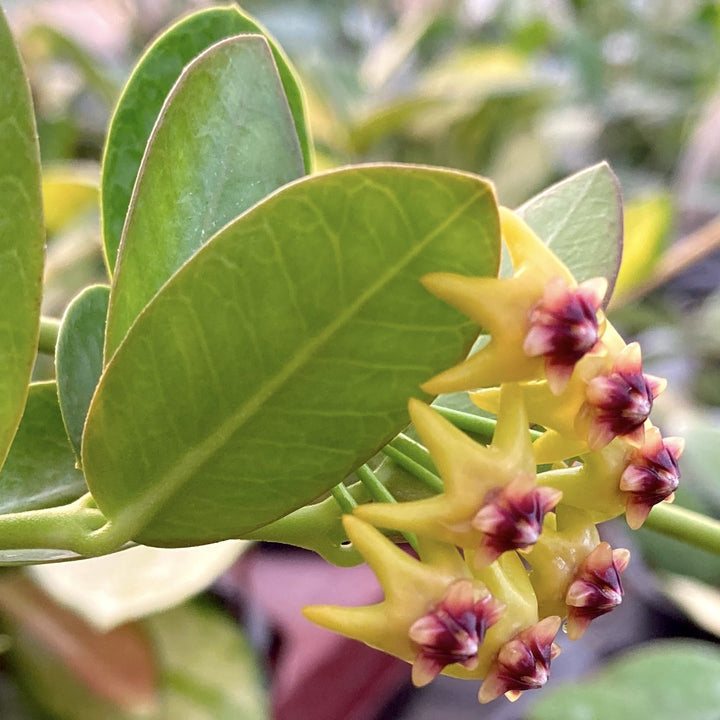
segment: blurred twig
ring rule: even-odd
[[[625,305],[642,297],[652,290],[664,284],[670,280],[720,248],[720,214],[696,231],[682,238],[671,246],[663,255],[647,280],[622,297],[617,305]]]

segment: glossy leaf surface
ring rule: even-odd
[[[261,36],[242,36],[225,40],[211,47],[186,68],[167,100],[151,136],[133,194],[118,258],[108,317],[105,356],[108,360],[141,310],[163,284],[205,241],[240,213],[282,185],[303,175],[303,162],[293,122],[268,44]]]
[[[574,720],[578,718],[612,718],[616,720],[674,720],[680,716],[685,720],[709,720],[715,717],[720,706],[720,652],[710,643],[683,641],[664,641],[634,651],[615,661],[594,678],[564,687],[547,688],[528,716],[533,720]]]
[[[40,164],[36,129],[30,92],[18,52],[3,14],[0,9],[0,146],[0,336],[0,466],[5,457],[22,415],[36,351],[39,325],[44,249],[44,228],[42,212]]]
[[[186,65],[212,45],[226,38],[241,34],[258,33],[268,38],[301,144],[306,170],[310,170],[312,153],[306,125],[303,96],[294,73],[283,52],[260,24],[233,6],[206,9],[189,16],[171,27],[154,42],[141,59],[123,92],[110,125],[103,163],[101,187],[103,223],[103,238],[107,263],[111,274],[114,270],[121,236],[134,185],[146,146],[164,101]]]
[[[91,405],[83,441],[83,464],[94,496],[103,512],[145,544],[177,545],[202,543],[242,535],[316,498],[376,452],[407,423],[407,398],[421,395],[418,384],[465,356],[478,327],[424,289],[418,280],[430,270],[493,276],[497,270],[499,246],[497,210],[490,185],[476,176],[423,167],[378,165],[352,168],[306,178],[280,190],[221,231],[175,274],[145,309],[110,362]]]
[[[81,454],[80,449],[83,428],[92,396],[98,383],[103,367],[103,343],[109,295],[109,286],[96,285],[83,290],[67,308],[59,331],[55,359],[59,401],[67,433],[78,460]]]
[[[87,491],[82,473],[75,468],[75,457],[68,441],[58,403],[55,382],[44,382],[31,385],[25,412],[9,454],[0,474],[0,513],[5,514],[62,505],[79,497]]]
[[[606,301],[611,296],[619,269],[622,255],[623,224],[622,203],[617,179],[607,163],[600,163],[577,173],[537,195],[518,209],[519,213],[544,242],[561,258],[579,282],[595,277],[602,276],[608,279],[609,285]]]

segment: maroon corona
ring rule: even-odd
[[[418,687],[427,684],[448,665],[458,663],[472,670],[478,664],[478,651],[483,642],[486,630],[498,620],[505,607],[488,593],[479,598],[471,580],[456,580],[448,589],[441,602],[429,613],[416,621],[409,629],[410,639],[419,646],[419,652],[413,667],[413,681]]]
[[[530,357],[543,356],[545,360],[545,374],[551,391],[557,395],[565,389],[576,364],[584,355],[596,348],[600,339],[598,313],[607,290],[607,281],[603,278],[591,279],[574,288],[569,287],[565,281],[558,277],[548,282],[543,296],[529,312],[530,328],[525,338],[523,350]]]
[[[602,542],[589,554],[579,569],[568,589],[565,600],[568,607],[567,634],[571,640],[580,639],[592,620],[611,611],[623,601],[623,591],[620,575],[627,567],[630,557],[629,551],[625,549],[612,550],[608,543]]]
[[[633,452],[629,464],[620,479],[620,488],[626,495],[626,518],[630,528],[637,529],[642,525],[654,505],[662,501],[670,499],[678,486],[680,477],[678,460],[684,448],[684,439],[677,437],[670,437],[663,439],[657,427],[648,428],[643,446]]]
[[[503,488],[495,488],[486,495],[485,503],[472,520],[472,526],[484,534],[478,552],[484,562],[491,563],[505,551],[529,548],[536,542],[542,531],[543,521],[546,514],[555,508],[562,496],[562,492],[550,487],[536,486],[534,480],[520,476]]]
[[[481,687],[479,695],[480,702],[486,703],[503,694],[511,700],[516,700],[523,691],[541,688],[549,678],[551,662],[560,652],[560,648],[554,641],[562,619],[557,616],[551,616],[522,631],[502,646]]]
[[[588,444],[592,450],[598,450],[604,447],[616,436],[623,436],[630,442],[637,445],[643,444],[644,432],[643,425],[648,418],[655,398],[664,390],[666,383],[664,379],[642,373],[642,363],[639,343],[630,343],[618,356],[609,374],[593,378],[587,385],[586,398],[592,415],[592,419],[588,437]]]

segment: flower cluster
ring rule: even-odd
[[[664,389],[664,381],[643,372],[639,345],[625,343],[601,310],[608,282],[597,278],[578,284],[564,265],[515,213],[501,208],[501,229],[514,266],[511,278],[472,278],[451,274],[433,274],[422,278],[427,289],[475,319],[491,337],[483,349],[427,382],[423,389],[432,394],[468,391],[477,406],[498,415],[492,443],[480,445],[423,402],[410,400],[410,416],[444,483],[441,495],[405,503],[373,503],[360,506],[343,520],[349,538],[378,575],[386,597],[381,604],[359,608],[308,607],[305,614],[315,622],[412,662],[414,684],[425,685],[439,673],[483,680],[478,699],[485,703],[503,694],[513,700],[523,691],[543,686],[559,649],[554,640],[563,620],[570,640],[579,639],[592,621],[622,603],[621,574],[629,563],[629,553],[601,541],[595,524],[624,513],[630,528],[640,527],[655,503],[671,499],[679,480],[678,461],[684,444],[680,438],[664,438],[648,418],[655,398]],[[418,540],[418,559],[398,548],[378,528],[414,533]],[[546,430],[533,444],[528,424],[542,425]],[[552,469],[537,473],[538,464]]]

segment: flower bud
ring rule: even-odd
[[[568,610],[565,600],[567,591],[588,555],[597,547],[600,541],[596,527],[589,513],[562,505],[555,515],[551,515],[546,518],[541,536],[530,552],[524,556],[531,569],[529,577],[537,598],[539,617],[557,615],[563,618],[567,616]]]
[[[642,373],[641,354],[639,343],[631,343],[622,352],[616,360],[610,373],[593,378],[587,385],[586,397],[590,413],[590,426],[588,432],[588,444],[591,450],[598,450],[605,446],[616,436],[622,436],[634,445],[642,443],[644,436],[643,425],[648,418],[655,398],[665,389],[666,380]]]
[[[632,453],[629,464],[622,474],[619,485],[620,489],[626,494],[626,518],[629,526],[637,530],[643,523],[654,505],[665,500],[671,500],[679,482],[678,460],[684,448],[684,440],[676,436],[663,439],[657,427],[651,427],[646,431],[644,444]]]
[[[620,575],[627,567],[630,557],[629,551],[625,549],[612,550],[608,543],[602,542],[586,558],[568,589],[565,600],[568,606],[567,633],[571,640],[579,639],[593,619],[609,612],[622,602],[623,592]]]
[[[487,703],[504,693],[511,702],[520,697],[523,691],[542,687],[549,677],[551,661],[560,654],[560,647],[553,642],[561,623],[561,617],[551,616],[520,632],[512,639],[503,645],[483,682],[478,698],[481,703]]]

